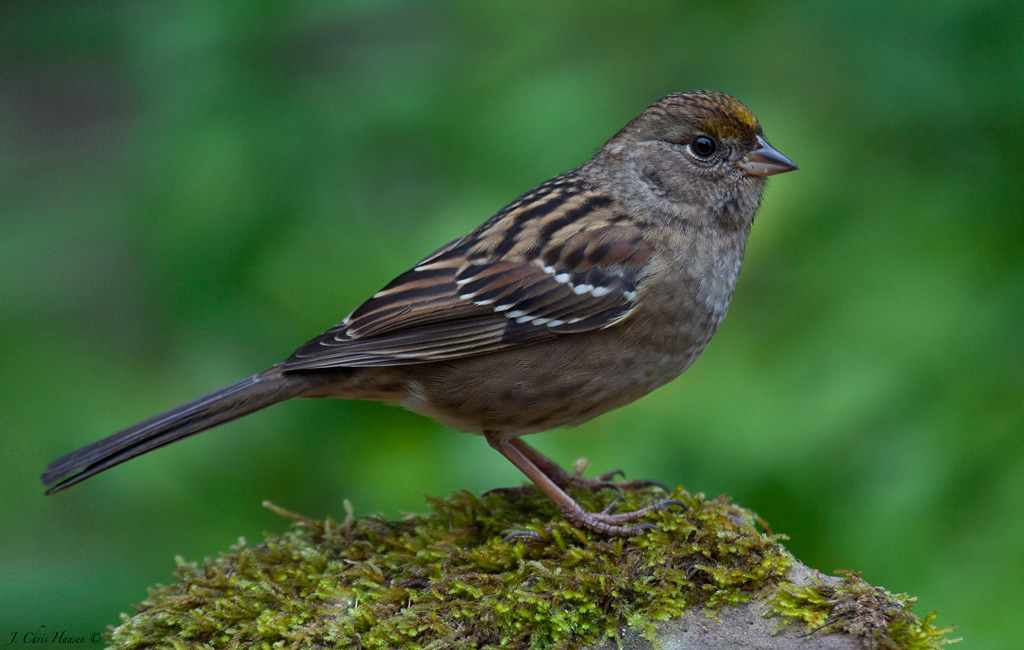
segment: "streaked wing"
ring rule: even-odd
[[[611,201],[586,189],[572,172],[547,182],[524,195],[468,235],[445,246],[403,274],[355,310],[345,321],[299,348],[284,364],[284,370],[400,365],[444,360],[486,353],[568,334],[607,327],[630,315],[652,249],[638,230],[617,212]]]

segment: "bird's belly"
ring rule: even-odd
[[[578,424],[636,400],[681,374],[700,354],[713,332],[677,329],[655,336],[625,337],[607,330],[580,337],[567,337],[500,353],[422,366],[422,373],[410,380],[402,406],[435,419],[459,430],[476,433],[491,432],[515,436]]]

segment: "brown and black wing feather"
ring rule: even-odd
[[[553,179],[521,197],[468,235],[447,245],[399,277],[355,310],[345,321],[299,348],[282,366],[285,371],[347,367],[391,366],[446,360],[487,353],[568,334],[607,327],[627,317],[635,307],[638,290],[653,250],[638,230],[619,214],[613,201],[584,187],[572,172]]]

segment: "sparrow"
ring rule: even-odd
[[[53,461],[41,476],[51,495],[132,458],[293,397],[333,397],[391,402],[462,431],[479,434],[547,495],[573,525],[607,536],[634,536],[651,526],[638,521],[667,501],[628,512],[587,512],[564,489],[581,478],[564,470],[523,441],[523,435],[579,424],[634,401],[683,373],[703,351],[725,316],[738,278],[748,236],[768,176],[798,169],[796,165],[768,143],[754,114],[739,101],[724,93],[698,90],[664,96],[631,121],[583,164],[534,187],[465,235],[431,253],[352,311],[341,323],[299,347],[288,358],[266,370],[147,419]]]

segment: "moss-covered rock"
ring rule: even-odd
[[[820,632],[840,632],[862,640],[864,646],[873,650],[927,650],[952,642],[945,638],[952,628],[936,628],[933,623],[936,616],[934,612],[920,619],[910,610],[917,600],[904,594],[892,594],[882,588],[869,585],[854,572],[841,571],[841,579],[829,579],[811,572],[803,584],[791,583],[781,584],[766,604],[766,615],[782,618],[778,629],[792,622],[804,622],[808,634]]]
[[[808,637],[840,633],[860,639],[859,647],[924,649],[943,645],[945,630],[933,628],[931,616],[919,621],[909,610],[910,599],[870,587],[855,577],[799,579],[794,584],[794,559],[755,515],[722,497],[710,499],[678,489],[670,496],[686,506],[652,514],[648,520],[659,528],[630,539],[602,538],[568,525],[547,498],[532,490],[498,492],[479,496],[464,492],[428,500],[430,513],[392,521],[374,517],[354,519],[350,507],[344,521],[313,521],[271,505],[267,506],[296,521],[291,531],[252,547],[242,540],[231,551],[198,566],[179,560],[176,583],[157,587],[112,634],[113,647],[320,647],[405,649],[637,647],[675,648],[667,631],[688,620],[683,632],[702,635],[704,648],[723,622],[743,611],[766,623],[756,634],[781,640]],[[624,510],[665,498],[658,490],[646,489],[622,493]],[[615,493],[578,491],[572,494],[589,509],[603,509]],[[507,535],[521,530],[537,531],[544,542]],[[742,633],[755,634],[752,623],[746,622]],[[806,623],[806,632],[788,622]],[[872,616],[859,614],[866,605]]]

